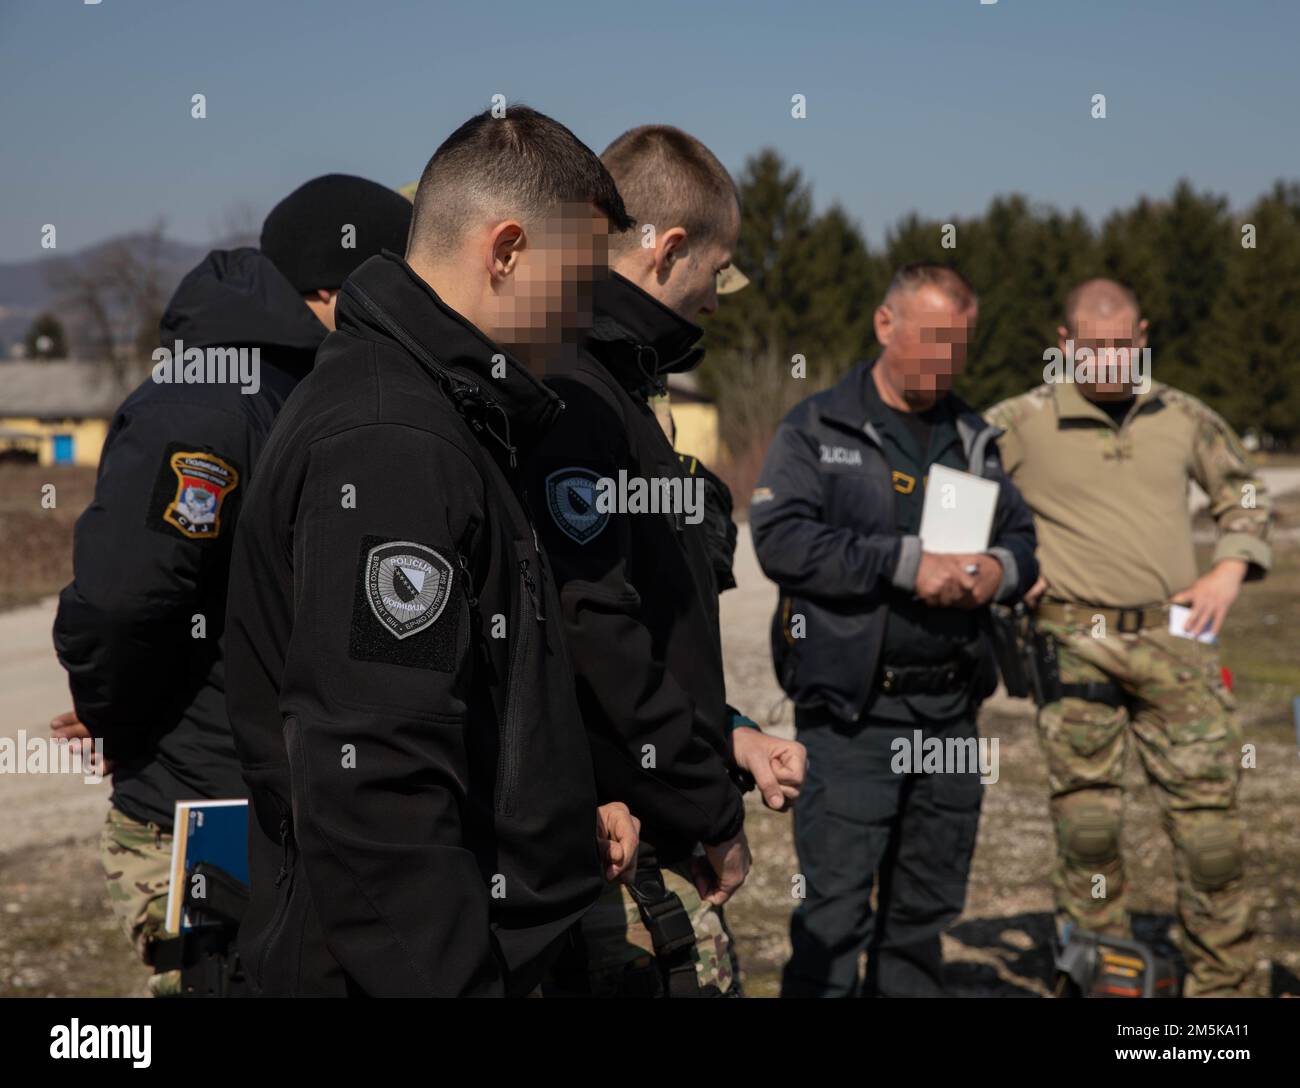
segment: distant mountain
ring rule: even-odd
[[[59,293],[50,283],[50,272],[56,264],[66,261],[78,264],[90,263],[115,246],[124,244],[143,254],[152,242],[151,236],[141,233],[120,236],[70,254],[53,251],[25,261],[0,264],[0,360],[10,358],[10,345],[21,342],[33,319],[42,312],[53,311],[67,328],[74,324],[69,314],[60,312]],[[169,296],[184,275],[200,261],[213,247],[164,238],[160,246],[159,255],[164,291]]]

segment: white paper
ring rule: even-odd
[[[1173,604],[1170,606],[1169,625],[1169,633],[1178,637],[1192,639],[1192,635],[1186,631],[1186,626],[1191,610],[1189,606]],[[1197,636],[1196,641],[1208,644],[1214,644],[1217,640],[1215,635],[1208,630]]]
[[[988,550],[999,490],[996,482],[934,463],[930,466],[919,533],[923,550],[934,553],[960,553],[977,554]]]

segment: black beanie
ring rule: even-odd
[[[304,296],[317,289],[337,289],[362,262],[386,249],[404,253],[413,204],[396,191],[360,177],[332,173],[306,182],[274,207],[263,223],[260,242],[262,252]]]

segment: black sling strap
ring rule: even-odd
[[[639,853],[636,876],[629,888],[653,943],[656,962],[664,974],[669,998],[701,996],[693,955],[696,939],[690,918],[679,897],[667,889],[655,856],[643,843]]]

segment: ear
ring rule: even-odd
[[[888,305],[882,304],[876,308],[873,319],[876,338],[879,344],[883,347],[888,345],[892,337],[895,326],[895,318]]]
[[[682,227],[674,227],[658,235],[657,244],[654,250],[654,267],[656,275],[661,281],[667,279],[676,263],[688,256],[687,233]]]
[[[1066,326],[1062,325],[1057,327],[1058,339],[1058,347],[1063,354],[1066,350],[1066,341],[1071,338],[1071,334]]]
[[[1141,319],[1138,323],[1137,328],[1137,335],[1135,339],[1136,346],[1141,350],[1147,346],[1149,322],[1145,319]]]
[[[494,284],[512,274],[517,268],[519,256],[526,246],[527,238],[525,228],[517,220],[505,220],[492,228],[489,235],[489,243],[484,252],[485,266]]]

